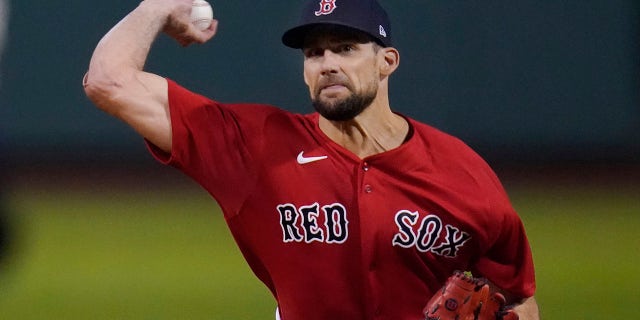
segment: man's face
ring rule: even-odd
[[[351,33],[329,32],[323,32],[309,37],[303,49],[304,57],[304,74],[305,82],[308,86],[313,105],[317,112],[327,119],[335,121],[344,121],[354,118],[370,105],[377,95],[379,79],[377,50],[374,43],[365,41],[360,37]]]

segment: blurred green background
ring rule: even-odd
[[[544,319],[635,319],[640,298],[640,232],[640,4],[637,0],[524,2],[512,1],[381,1],[392,17],[395,42],[402,55],[401,67],[391,80],[391,102],[395,109],[460,137],[486,158],[499,174],[526,226],[534,253],[538,283],[537,296]],[[275,302],[246,266],[227,229],[215,203],[203,190],[174,170],[154,163],[133,131],[93,107],[84,96],[80,84],[94,46],[103,34],[140,1],[117,0],[104,2],[32,0],[11,2],[8,41],[0,61],[0,208],[7,212],[0,222],[9,228],[0,258],[0,319],[273,319]],[[298,2],[248,1],[213,1],[216,16],[221,20],[220,33],[212,43],[183,49],[162,35],[155,44],[146,68],[221,101],[256,101],[274,104],[295,112],[309,112],[307,93],[302,81],[300,53],[279,45],[280,32],[293,22]]]

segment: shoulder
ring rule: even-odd
[[[465,142],[459,138],[427,124],[411,119],[410,122],[414,129],[414,135],[413,139],[417,139],[416,143],[426,150],[424,151],[431,161],[434,171],[440,174],[455,178],[456,181],[460,181],[470,186],[474,186],[487,196],[491,195],[503,197],[504,193],[503,187],[494,171],[484,158]]]
[[[451,134],[429,125],[414,119],[408,118],[408,119],[414,130],[414,135],[428,150],[432,155],[444,157],[449,161],[456,160],[455,162],[462,161],[470,161],[474,162],[479,161],[484,163],[484,161],[470,146],[459,138]]]
[[[448,184],[449,188],[459,191],[468,203],[472,203],[478,210],[473,213],[476,230],[486,231],[481,237],[486,239],[487,243],[493,243],[498,235],[503,231],[502,226],[508,230],[518,225],[519,219],[498,176],[488,162],[462,140],[450,134],[444,132],[429,125],[413,120],[415,138],[424,146],[426,153],[429,157],[432,164],[433,175],[437,180]]]

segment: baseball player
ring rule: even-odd
[[[424,307],[456,270],[469,271],[490,281],[492,290],[502,293],[520,319],[538,319],[533,262],[523,224],[511,206],[497,177],[483,160],[460,140],[392,110],[388,94],[390,77],[399,66],[400,54],[392,45],[391,27],[385,10],[374,0],[311,0],[303,3],[300,23],[284,33],[282,40],[287,47],[299,49],[304,56],[304,77],[315,113],[296,114],[268,105],[250,103],[228,104],[197,94],[164,77],[144,71],[143,67],[153,41],[163,31],[183,45],[208,42],[217,33],[218,21],[202,32],[189,23],[191,0],[145,0],[106,34],[96,47],[83,82],[86,94],[99,108],[129,124],[145,139],[153,155],[161,162],[175,167],[194,179],[215,198],[240,249],[255,275],[269,288],[278,304],[277,316],[283,320],[346,319],[425,319]]]

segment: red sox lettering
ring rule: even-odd
[[[310,205],[297,207],[290,203],[276,206],[280,217],[280,223],[283,234],[283,242],[303,242],[307,243],[318,242],[323,242],[331,244],[337,244],[344,243],[348,238],[348,220],[346,208],[338,203],[322,206],[317,203]],[[391,241],[391,245],[406,248],[414,247],[421,252],[431,252],[438,255],[451,258],[456,256],[461,247],[471,238],[469,234],[449,224],[444,225],[439,217],[433,214],[429,214],[419,221],[420,213],[406,210],[398,211],[394,218],[398,231]]]
[[[407,248],[415,247],[422,252],[431,252],[438,255],[448,257],[455,257],[460,249],[471,237],[469,234],[451,225],[444,225],[439,217],[433,214],[426,215],[418,225],[420,213],[403,210],[397,213],[395,217],[395,222],[399,230],[392,240],[392,245]],[[444,240],[441,240],[441,235],[443,228],[447,230]],[[413,228],[417,227],[417,234]]]
[[[302,206],[298,208],[292,204],[277,205],[277,209],[280,215],[280,223],[283,233],[283,242],[303,242],[310,243],[314,241],[339,244],[345,242],[348,237],[348,221],[345,207],[337,203],[320,207],[318,203],[307,206]],[[321,215],[325,224],[321,227],[318,221]]]

